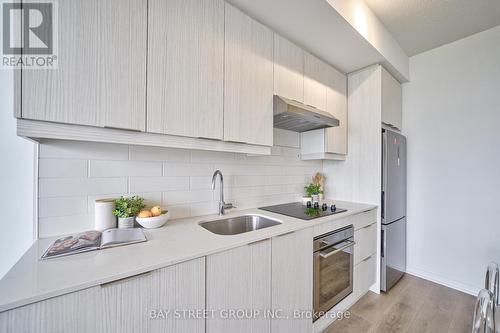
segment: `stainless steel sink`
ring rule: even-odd
[[[263,216],[257,215],[244,215],[235,217],[203,222],[200,223],[200,226],[213,233],[221,235],[233,235],[252,231],[270,227],[275,226],[281,224],[281,222],[277,220],[271,219]]]

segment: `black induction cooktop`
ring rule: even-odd
[[[288,216],[305,220],[311,220],[317,218],[328,216],[348,211],[346,209],[338,208],[334,205],[329,205],[325,203],[315,206],[317,207],[312,206],[308,207],[300,202],[291,203],[269,206],[259,208],[259,209]]]

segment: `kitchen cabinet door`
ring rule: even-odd
[[[271,305],[271,240],[264,240],[259,242],[243,246],[223,252],[217,253],[206,257],[207,277],[206,283],[207,293],[207,310],[215,310],[215,317],[207,318],[207,333],[231,332],[246,333],[256,332],[263,333],[270,332],[270,319],[264,317],[264,311],[269,310]],[[254,319],[246,319],[224,318],[229,314],[227,310],[236,310],[257,311]]]
[[[354,279],[353,292],[356,300],[360,298],[364,295],[369,291],[371,286],[376,282],[376,271],[377,273],[376,264],[376,256],[375,254],[366,258],[354,267]]]
[[[327,96],[326,88],[328,83],[328,78],[329,66],[314,56],[304,51],[304,103],[324,111],[326,110]]]
[[[102,318],[99,323],[100,327],[99,332],[107,333],[118,332],[129,333],[147,331],[149,319],[148,317],[149,313],[148,305],[150,288],[153,288],[151,277],[153,273],[149,272],[143,274],[101,285],[99,304],[99,308],[102,313]]]
[[[347,105],[347,77],[332,67],[328,66],[328,78],[326,106],[326,111],[336,117],[340,122],[338,127],[325,129],[326,133],[325,152],[342,155],[347,155],[348,124]]]
[[[303,50],[294,44],[277,34],[274,34],[274,94],[278,95],[301,102],[304,102],[304,54]]]
[[[61,0],[57,2],[58,14],[58,49],[57,53],[58,69],[40,69],[34,70],[22,68],[21,118],[102,127],[110,127],[145,131],[146,73],[147,5],[147,0]]]
[[[172,310],[166,319],[149,319],[149,323],[148,332],[169,333],[205,333],[205,319],[200,314],[205,308],[205,258],[203,257],[153,271],[151,277],[151,287],[149,290],[148,311],[155,310]],[[197,311],[197,318],[189,318],[189,311]],[[153,317],[150,312],[149,318]]]
[[[307,316],[299,316],[297,319],[294,312],[298,310],[308,311],[312,311],[313,305],[313,242],[312,227],[272,238],[272,309],[282,316],[289,316],[289,319],[277,318],[271,319],[271,331],[274,333],[300,333],[312,331],[312,319]]]
[[[100,332],[98,326],[101,320],[99,300],[100,286],[86,289],[34,303],[6,311],[0,313],[0,331],[6,333],[60,333],[73,332],[77,333]]]
[[[394,127],[400,130],[402,129],[402,88],[400,83],[386,70],[382,68],[381,78],[382,82],[382,122],[392,127]]]
[[[223,135],[224,20],[224,2],[220,0],[149,0],[148,29],[147,121],[147,132],[223,140]]]
[[[225,18],[225,30],[224,105],[224,140],[254,144],[272,146],[273,141],[273,34],[271,30],[251,18],[231,5],[226,3]]]
[[[205,302],[205,258],[199,258],[125,279],[109,283],[101,286],[101,301],[100,306],[103,312],[100,332],[122,332],[201,333],[205,332],[204,318],[187,318],[188,310],[204,310]]]

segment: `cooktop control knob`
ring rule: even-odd
[[[311,206],[311,201],[307,201],[306,206],[308,207],[306,208],[311,208],[312,204]]]
[[[328,205],[325,203],[323,203],[322,206],[322,210],[325,211],[328,209]]]
[[[319,203],[317,202],[314,203],[314,208],[317,209],[319,209]]]
[[[336,205],[331,205],[330,209],[331,209],[332,212],[335,212],[336,210]]]

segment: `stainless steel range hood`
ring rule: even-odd
[[[320,110],[312,106],[307,105],[300,102],[276,95],[274,95],[273,105],[274,113],[274,127],[297,132],[303,132],[318,129],[339,126],[339,120],[325,111]]]

